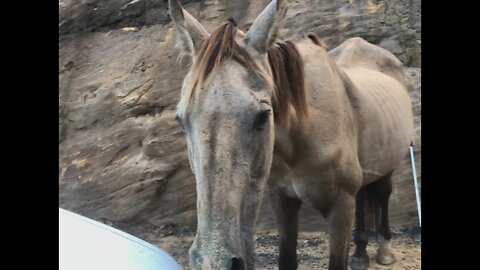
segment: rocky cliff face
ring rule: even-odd
[[[196,200],[194,179],[190,170],[183,133],[174,119],[175,106],[178,101],[180,85],[186,72],[185,66],[177,62],[177,53],[174,48],[175,30],[168,16],[167,1],[125,0],[105,0],[73,1],[61,0],[60,4],[59,117],[60,148],[59,167],[60,207],[100,220],[149,222],[155,224],[167,222],[194,225]],[[291,2],[282,33],[283,38],[297,32],[315,31],[322,36],[331,49],[349,37],[360,36],[393,52],[409,67],[420,66],[420,1],[385,0],[379,1],[304,0]],[[237,17],[245,29],[269,1],[254,1],[249,5],[238,7],[227,1],[205,1],[182,1],[187,9],[210,30],[228,16]],[[396,173],[391,215],[395,224],[416,224],[415,197],[409,162],[407,158]],[[414,104],[416,131],[415,145],[418,176],[420,172],[420,69],[410,68],[406,70],[410,84],[410,94]],[[318,227],[317,214],[307,207],[302,214],[302,224],[306,230]],[[264,204],[258,228],[267,228],[273,224],[268,205]]]

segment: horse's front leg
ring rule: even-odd
[[[277,219],[279,234],[279,256],[278,265],[280,270],[296,270],[298,265],[296,248],[297,250],[298,224],[298,215],[302,202],[302,201],[294,198],[290,198],[275,193],[271,195],[271,203],[274,209],[275,215]]]
[[[329,270],[347,270],[348,260],[348,255],[353,226],[355,211],[355,196],[348,194],[341,190],[339,195],[335,201],[329,216],[330,251],[329,264]]]

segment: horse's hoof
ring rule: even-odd
[[[394,254],[391,252],[378,252],[376,259],[377,263],[383,265],[390,265],[396,262],[396,260]]]
[[[367,258],[352,257],[351,259],[350,266],[352,270],[367,270],[369,267],[369,259]]]

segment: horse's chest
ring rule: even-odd
[[[336,181],[334,172],[324,168],[323,169],[307,168],[301,165],[290,167],[284,162],[278,160],[273,163],[271,175],[270,186],[277,192],[289,197],[301,199],[304,202],[326,214],[335,199],[335,194],[338,194],[337,189],[339,188]]]

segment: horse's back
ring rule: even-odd
[[[361,67],[372,70],[376,70],[382,73],[390,76],[394,78],[403,85],[405,85],[405,81],[403,71],[403,65],[392,53],[380,47],[370,43],[359,37],[355,37],[347,40],[335,48],[328,52],[329,56],[333,58],[336,63],[340,68],[347,69],[353,69]]]
[[[359,159],[364,175],[364,184],[367,184],[391,172],[406,155],[413,135],[413,118],[411,102],[405,85],[401,62],[392,54],[383,49],[358,38],[354,38],[346,41],[329,53],[346,76],[346,84],[350,84],[350,90],[353,98],[352,102],[356,108],[359,129],[358,152]]]

